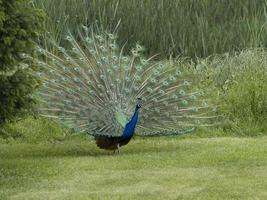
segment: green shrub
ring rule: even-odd
[[[266,74],[262,73],[254,73],[246,72],[236,79],[229,87],[228,91],[224,98],[225,102],[225,111],[228,119],[230,119],[235,130],[241,132],[245,132],[248,134],[255,134],[255,132],[262,132],[267,131],[267,81]]]
[[[23,54],[32,54],[34,49],[34,45],[32,40],[38,38],[38,31],[41,30],[41,19],[43,18],[43,14],[40,10],[34,9],[29,5],[30,0],[0,0],[0,78],[0,125],[18,115],[29,111],[34,101],[31,95],[33,90],[38,86],[38,81],[29,73],[31,66],[22,63],[23,61]]]
[[[64,128],[57,123],[48,119],[41,118],[35,119],[31,117],[26,117],[28,118],[15,122],[11,123],[7,123],[2,127],[0,129],[0,138],[4,139],[6,141],[10,141],[14,140],[19,141],[31,143],[50,142],[62,141],[63,140],[68,136],[70,132],[68,129]]]
[[[227,102],[229,111],[231,112],[232,118],[235,116],[241,118],[245,120],[261,121],[267,114],[267,84],[266,75],[262,74],[256,74],[246,73],[239,78],[229,87]]]
[[[213,89],[213,98],[216,98],[219,106],[219,114],[223,115],[223,118],[221,126],[226,130],[232,131],[238,135],[253,135],[262,133],[267,134],[267,62],[266,60],[267,52],[263,50],[247,50],[233,56],[225,55],[211,57],[204,60],[199,60],[196,66],[197,72],[199,75],[201,84],[205,86]]]

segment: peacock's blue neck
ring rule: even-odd
[[[136,109],[131,119],[126,125],[124,129],[123,136],[122,134],[122,139],[126,139],[131,138],[134,134],[135,127],[138,120],[138,109]]]

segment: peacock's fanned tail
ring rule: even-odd
[[[142,55],[143,47],[137,44],[135,48],[131,50],[131,55],[125,56],[122,48],[118,48],[115,34],[96,34],[85,26],[83,31],[80,31],[80,36],[76,39],[70,34],[65,38],[67,43],[66,47],[64,48],[51,41],[54,48],[53,52],[38,46],[37,50],[40,55],[38,60],[27,57],[34,61],[40,68],[39,72],[33,72],[43,80],[43,84],[39,92],[42,102],[40,110],[41,115],[59,120],[70,127],[82,132],[94,135],[117,136],[121,136],[124,128],[116,116],[123,116],[127,119],[130,118],[135,106],[137,97],[142,97],[142,108],[139,114],[139,119],[136,132],[141,135],[170,134],[183,134],[191,131],[197,126],[208,126],[212,125],[213,109],[204,99],[204,93],[195,89],[193,82],[189,75],[178,67],[167,63],[154,62],[151,58],[147,59]]]

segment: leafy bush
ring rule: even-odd
[[[5,141],[9,141],[13,140],[31,143],[49,142],[53,142],[60,141],[65,139],[65,137],[69,135],[69,130],[65,128],[64,128],[57,123],[50,120],[41,118],[37,119],[35,119],[31,117],[26,117],[28,118],[18,121],[19,122],[9,123],[5,124],[4,126],[0,128],[0,138],[4,139]]]
[[[262,132],[267,131],[267,77],[266,79],[267,74],[261,73],[255,73],[246,72],[241,76],[236,79],[231,85],[228,90],[228,92],[224,99],[225,101],[225,106],[227,117],[231,120],[235,130],[240,132],[244,131],[248,133],[254,134],[256,132]],[[255,128],[258,126],[260,128]]]
[[[30,75],[29,70],[32,67],[22,63],[23,59],[23,54],[29,54],[33,53],[34,47],[32,40],[38,38],[38,33],[41,29],[41,19],[43,18],[43,14],[40,10],[34,9],[30,6],[28,0],[0,0],[0,78],[0,124],[12,119],[19,114],[26,112],[32,105],[34,101],[31,95],[32,91],[38,86],[38,81],[34,77]]]
[[[221,124],[225,130],[230,130],[235,132],[239,135],[251,135],[261,133],[267,133],[267,66],[266,55],[267,57],[267,52],[263,50],[247,50],[233,56],[225,55],[212,57],[204,60],[200,60],[196,67],[197,70],[200,75],[201,83],[207,87],[213,88],[213,93],[217,94],[216,98],[218,98],[220,107],[221,107],[220,112],[224,117],[225,121]]]

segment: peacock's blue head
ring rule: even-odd
[[[141,104],[141,100],[143,99],[139,98],[137,100],[136,110],[140,109],[142,107]]]

